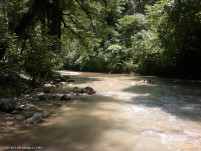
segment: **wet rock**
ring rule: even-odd
[[[34,113],[34,115],[26,120],[25,123],[28,124],[37,124],[43,121],[43,119],[40,113]]]
[[[58,107],[62,107],[64,105],[60,103],[57,103],[56,106]]]
[[[69,95],[64,94],[61,98],[60,100],[63,101],[67,101],[72,99],[68,96]]]
[[[39,96],[39,101],[44,101],[48,100],[48,97],[44,95],[40,95],[42,96]]]
[[[16,103],[17,102],[12,99],[1,99],[0,102],[0,111],[8,112],[12,112],[15,108],[16,104]]]
[[[48,116],[50,115],[49,112],[45,111],[41,113],[41,116],[44,118],[50,117]]]
[[[18,110],[14,110],[10,113],[13,114],[18,114],[20,112]]]
[[[24,111],[23,114],[25,118],[26,119],[27,119],[33,116],[35,112],[33,111]]]
[[[94,91],[94,89],[90,87],[86,87],[82,89],[81,88],[81,93],[92,94],[93,94],[97,91]]]
[[[51,91],[50,87],[45,87],[44,89],[43,87],[43,92],[46,93],[50,93]]]
[[[24,105],[25,106],[24,102],[23,104],[17,103],[17,105],[15,107],[16,110],[23,110]]]
[[[30,104],[27,104],[23,106],[22,109],[26,111],[34,111],[38,109],[34,106],[35,105]]]
[[[52,101],[50,100],[56,100],[58,98],[56,97],[58,96],[52,95],[48,97],[48,100]]]
[[[65,75],[64,74],[65,79],[70,79],[72,77]]]

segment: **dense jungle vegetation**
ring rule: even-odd
[[[46,80],[51,76],[53,69],[61,68],[71,70],[126,73],[135,72],[147,75],[159,75],[174,76],[193,79],[201,77],[201,1],[199,0],[11,0],[0,0],[0,80],[1,86],[4,84],[17,85],[19,82],[18,77],[23,76],[30,77],[34,83]]]

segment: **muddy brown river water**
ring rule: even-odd
[[[136,76],[117,74],[89,73],[83,72],[82,73],[65,71],[61,71],[62,74],[71,74],[75,82],[71,84],[67,87],[55,89],[55,93],[57,92],[64,93],[70,89],[74,89],[74,87],[82,88],[88,86],[93,87],[98,93],[94,95],[84,96],[72,96],[72,100],[63,107],[59,108],[48,106],[49,102],[43,103],[35,103],[42,108],[55,113],[41,124],[37,125],[28,125],[24,124],[20,116],[16,116],[18,122],[14,128],[10,130],[10,133],[0,134],[0,146],[40,146],[42,151],[201,151],[201,86],[198,84],[192,84],[188,82],[182,82],[171,79],[165,79],[156,77]],[[150,83],[142,83],[136,86],[135,83],[145,79],[150,80]]]

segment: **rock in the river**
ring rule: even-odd
[[[30,104],[27,104],[23,106],[22,109],[28,111],[35,111],[37,109],[34,105]]]
[[[134,83],[136,82],[129,83],[132,85],[138,85],[146,83],[150,83],[152,81],[149,79],[144,79],[146,80],[141,80],[141,81]]]
[[[23,111],[23,116],[24,114],[25,119],[27,119],[33,116],[35,112],[33,111]]]
[[[57,96],[55,95],[50,95],[48,98],[49,101],[56,100],[57,98]]]
[[[18,114],[20,112],[18,110],[14,110],[10,113],[13,114]]]
[[[22,110],[25,105],[21,104],[17,104],[15,107],[16,110]]]
[[[48,97],[46,95],[42,95],[40,96],[39,97],[39,101],[44,101],[48,100]]]
[[[49,117],[50,114],[46,111],[45,111],[41,113],[41,115],[44,119],[45,118]]]
[[[16,103],[17,102],[12,99],[1,99],[0,102],[0,111],[8,112],[12,112],[15,108],[16,104]]]
[[[70,76],[64,75],[64,76],[66,80],[72,78]]]
[[[65,105],[61,103],[56,103],[58,104],[54,104],[55,106],[60,107],[64,107]]]
[[[51,91],[50,87],[44,87],[43,90],[44,93],[50,93]]]
[[[94,89],[90,87],[86,87],[82,89],[81,88],[81,93],[92,94],[93,94],[97,91],[94,91]]]
[[[35,114],[24,122],[27,124],[37,124],[43,121],[42,115],[39,113],[33,113]]]
[[[72,99],[68,96],[69,95],[64,94],[61,98],[60,100],[63,101],[67,101]]]

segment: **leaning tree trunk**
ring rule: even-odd
[[[59,6],[59,1],[61,0],[53,0],[52,3],[53,7],[51,7],[48,15],[49,25],[50,30],[49,34],[54,37],[55,37],[55,41],[56,40],[53,46],[52,47],[53,51],[61,51],[61,23],[62,19],[61,12]]]

